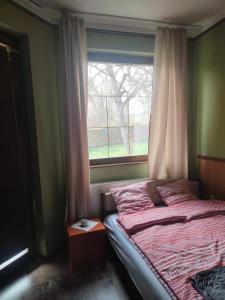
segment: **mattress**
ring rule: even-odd
[[[107,229],[107,234],[112,245],[121,261],[126,268],[131,278],[142,296],[146,300],[173,300],[169,293],[166,287],[162,284],[157,276],[150,267],[145,259],[143,255],[138,249],[130,240],[125,234],[120,226],[116,221],[118,214],[112,214],[105,217],[104,223]]]

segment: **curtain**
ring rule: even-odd
[[[149,144],[149,177],[152,179],[162,179],[169,178],[174,179],[187,178],[187,123],[186,91],[185,87],[186,75],[186,59],[187,35],[185,29],[178,29],[158,28],[156,35],[155,55],[152,105],[150,125]]]
[[[87,127],[87,62],[86,37],[84,21],[76,17],[63,15],[59,27],[60,68],[61,106],[63,114],[64,127],[65,147],[67,202],[67,220],[72,221],[89,216],[90,210],[90,189],[89,166],[88,148]]]

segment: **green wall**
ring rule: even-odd
[[[193,115],[192,146],[192,168],[196,174],[197,171],[197,162],[196,158],[197,154],[209,156],[225,158],[225,22],[223,22],[193,41],[193,94],[192,111]]]
[[[0,29],[3,31],[11,31],[19,35],[27,35],[29,42],[30,57],[34,99],[30,99],[34,104],[36,123],[38,150],[38,159],[40,175],[40,198],[36,196],[34,200],[37,237],[40,254],[46,255],[52,252],[53,250],[62,245],[64,237],[64,215],[65,207],[63,162],[62,159],[62,138],[60,126],[60,119],[57,84],[57,28],[46,23],[31,15],[9,1],[5,0],[0,0]],[[94,49],[133,52],[140,55],[152,53],[154,48],[154,37],[133,35],[133,34],[124,35],[113,33],[107,34],[104,32],[99,33],[91,31],[87,33],[88,48]],[[95,168],[91,169],[91,182],[96,182],[147,177],[148,171],[148,165],[144,164],[137,164],[99,168]]]
[[[197,111],[196,102],[194,98],[194,91],[193,87],[195,86],[195,76],[193,59],[194,57],[194,43],[192,39],[189,39],[188,44],[188,49],[187,72],[187,107],[188,113],[187,111],[188,139],[188,173],[189,179],[194,179],[192,180],[198,179],[197,153],[196,144],[197,135],[196,126],[196,119]]]
[[[64,211],[65,207],[63,165],[62,158],[62,141],[60,127],[60,120],[57,85],[57,29],[41,21],[25,12],[8,1],[0,0],[0,29],[9,29],[20,34],[24,34],[28,36],[29,41],[35,113],[38,144],[38,155],[40,174],[40,199],[34,199],[39,248],[40,252],[45,255],[50,253],[63,243],[64,235],[63,231]],[[189,170],[190,178],[198,178],[197,154],[221,157],[225,157],[225,119],[224,115],[225,109],[225,22],[195,40],[189,41],[188,58],[188,131],[189,153]],[[134,52],[141,55],[150,55],[154,50],[154,37],[144,35],[139,37],[131,34],[125,35],[112,33],[89,31],[87,35],[88,48],[97,50]],[[147,163],[91,168],[91,182],[96,182],[147,177],[149,172]]]
[[[37,130],[38,154],[40,174],[40,191],[41,199],[34,199],[37,231],[38,237],[39,252],[45,255],[62,244],[63,236],[63,226],[64,200],[62,195],[63,187],[63,172],[62,168],[60,135],[58,103],[58,98],[56,68],[56,51],[57,33],[56,29],[42,22],[25,12],[21,9],[7,1],[0,0],[0,26],[1,30],[9,29],[18,34],[24,34],[28,36],[29,42],[32,76],[36,125]]]

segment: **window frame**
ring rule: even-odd
[[[90,165],[91,167],[96,166],[107,165],[126,164],[140,163],[147,162],[148,158],[148,155],[131,155],[129,156],[111,157],[94,159],[90,159]]]
[[[151,54],[142,55],[124,54],[112,53],[100,52],[96,51],[98,52],[89,51],[88,54],[88,62],[99,62],[116,63],[133,64],[154,65],[154,56]],[[90,167],[97,167],[111,165],[126,164],[143,163],[148,161],[148,155],[128,155],[130,156],[110,157],[93,159],[89,159]]]

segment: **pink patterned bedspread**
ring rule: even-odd
[[[163,280],[171,289],[178,299],[183,300],[192,300],[203,299],[192,286],[190,278],[198,272],[218,266],[225,265],[225,201],[207,201],[193,200],[164,208],[164,210],[157,208],[137,214],[128,215],[120,219],[120,223],[124,228]],[[185,216],[186,220],[180,219],[180,220],[165,222],[164,220],[169,216],[174,217],[176,212],[181,217]],[[152,221],[154,218],[150,217],[151,213],[158,215],[156,224],[148,221],[148,215]],[[163,212],[169,208],[169,213]],[[160,215],[162,218],[162,223],[160,223]],[[175,210],[173,215],[172,208]],[[132,226],[133,230],[129,230]]]
[[[196,200],[196,199],[165,207],[161,207],[148,209],[145,211],[138,211],[137,213],[127,214],[120,214],[118,220],[118,221],[128,234],[131,234],[137,231],[153,225],[170,223],[179,222],[186,222],[194,219],[198,219],[212,216],[220,214],[225,214],[225,201],[213,200]]]
[[[128,235],[129,235],[145,228],[151,226],[159,224],[164,224],[174,222],[185,222],[187,218],[186,216],[181,210],[179,211],[173,207],[161,207],[157,208],[154,208],[146,210],[146,211],[129,214],[125,214],[119,215],[118,221],[125,230]]]

